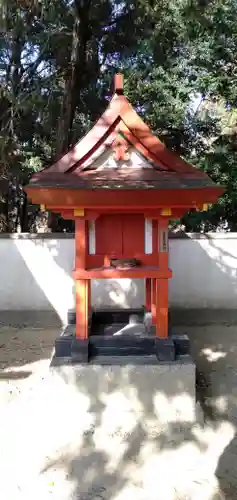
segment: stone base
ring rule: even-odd
[[[53,361],[56,365],[67,363],[86,363],[104,357],[110,358],[119,356],[125,359],[123,362],[130,357],[134,356],[153,357],[158,362],[172,362],[180,358],[189,354],[189,340],[186,335],[172,336],[166,339],[142,336],[136,337],[128,335],[124,335],[120,337],[112,336],[92,336],[87,340],[76,339],[75,334],[75,327],[69,325],[63,331],[60,337],[55,340],[55,349]]]
[[[93,403],[93,417],[91,425],[87,432],[93,434],[97,431],[94,422],[100,422],[104,433],[118,435],[124,432],[128,441],[130,432],[139,426],[144,427],[143,431],[152,435],[162,432],[162,426],[167,430],[168,424],[185,424],[196,421],[195,365],[189,356],[184,356],[171,363],[157,363],[156,357],[137,356],[120,357],[110,357],[108,365],[108,358],[106,355],[98,364],[97,359],[84,365],[66,366],[57,367],[53,369],[53,375],[62,377],[63,382],[74,387],[79,394]],[[80,424],[81,416],[77,424],[81,425]]]
[[[149,327],[150,314],[142,310],[136,311],[102,311],[92,314],[89,339],[84,341],[75,338],[75,325],[72,321],[76,318],[71,316],[69,325],[64,329],[60,337],[55,344],[55,355],[50,366],[55,368],[55,374],[59,374],[67,384],[72,384],[80,393],[88,396],[93,403],[93,410],[100,420],[103,415],[104,402],[111,401],[111,407],[106,409],[106,419],[108,419],[105,429],[115,426],[113,433],[117,433],[115,421],[119,414],[118,426],[121,430],[121,420],[134,418],[136,425],[141,423],[146,426],[149,432],[160,432],[161,427],[172,424],[192,422],[196,421],[196,375],[195,366],[189,355],[189,340],[187,335],[176,335],[169,331],[169,337],[165,339],[155,337],[153,326]],[[91,432],[96,432],[92,427]]]
[[[57,480],[54,470],[59,476],[59,485],[57,491],[49,491],[56,499],[63,495],[61,476],[62,464],[67,484],[67,489],[64,497],[74,499],[135,500],[169,500],[190,498],[206,499],[210,497],[210,487],[209,480],[204,492],[203,487],[206,483],[205,455],[203,446],[198,446],[197,439],[200,435],[203,420],[198,408],[195,404],[195,366],[187,355],[184,361],[159,364],[144,364],[145,357],[127,357],[126,364],[122,364],[124,357],[119,356],[119,360],[111,357],[110,364],[96,364],[96,360],[85,365],[62,366],[51,369],[43,393],[51,417],[46,426],[52,425],[49,435],[53,442],[53,450],[46,462],[46,482]],[[60,441],[55,454],[55,435]]]
[[[189,354],[189,338],[185,335],[173,335],[170,330],[168,338],[157,338],[155,335],[155,330],[151,323],[151,313],[147,312],[143,309],[137,310],[109,310],[92,312],[90,319],[88,340],[76,339],[76,333],[75,316],[69,316],[69,323],[55,343],[55,352],[53,363],[57,365],[67,363],[85,363],[96,360],[97,363],[107,356],[109,361],[111,357],[125,357],[126,361],[130,356],[142,356],[149,360],[154,359],[156,363],[173,362],[181,357]]]

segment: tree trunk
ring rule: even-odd
[[[68,71],[65,80],[64,94],[61,109],[61,114],[59,122],[57,138],[57,146],[56,155],[60,156],[69,149],[71,144],[72,130],[75,114],[77,102],[77,98],[83,86],[83,76],[86,69],[87,49],[87,45],[92,35],[89,24],[89,16],[91,0],[75,0],[74,5],[75,20],[74,23],[72,37],[71,56]],[[81,78],[77,78],[79,74]]]
[[[91,32],[89,26],[89,13],[91,0],[75,0],[74,5],[74,13],[75,17],[72,36],[71,54],[69,66],[65,79],[64,94],[58,126],[56,152],[56,157],[58,158],[68,151],[71,144],[73,124],[77,104],[78,96],[83,86],[83,76],[86,69],[87,45],[91,36]],[[49,226],[53,232],[56,227],[60,226],[60,221],[57,220],[57,216],[51,213],[49,217]]]
[[[17,23],[12,31],[11,52],[11,57],[7,75],[8,81],[11,88],[11,102],[9,102],[9,110],[8,121],[4,127],[3,134],[6,138],[4,147],[5,151],[2,152],[2,156],[6,158],[6,166],[5,173],[8,180],[8,188],[7,203],[8,207],[7,232],[16,232],[18,228],[20,215],[19,190],[18,179],[12,179],[11,167],[14,166],[15,158],[13,152],[17,145],[17,141],[15,131],[15,121],[17,102],[20,89],[21,77],[21,59],[24,42],[22,31],[21,22]]]

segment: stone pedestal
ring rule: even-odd
[[[132,311],[101,311],[92,317],[90,335],[87,340],[77,339],[75,335],[75,325],[72,321],[65,329],[55,343],[55,353],[51,365],[56,371],[69,384],[76,387],[79,392],[87,395],[89,402],[93,401],[93,410],[99,419],[104,418],[103,413],[109,400],[114,402],[105,410],[111,420],[118,413],[122,419],[133,418],[136,424],[139,422],[160,433],[161,426],[181,424],[196,421],[196,374],[195,365],[189,355],[189,338],[185,335],[174,335],[170,332],[169,337],[164,339],[155,337],[152,327],[150,329],[144,319],[144,311]]]
[[[49,380],[45,380],[44,397],[48,395],[47,420],[49,412],[52,421],[52,412],[57,416],[54,425],[57,429],[57,435],[64,444],[62,449],[58,451],[58,461],[51,460],[50,470],[54,470],[56,465],[67,473],[68,481],[75,493],[69,498],[87,500],[91,499],[116,500],[170,500],[192,498],[193,477],[198,477],[197,467],[201,459],[200,448],[197,444],[198,420],[195,398],[195,365],[187,355],[171,363],[158,363],[156,357],[150,356],[112,356],[109,361],[108,356],[100,356],[87,364],[66,365],[51,368]],[[196,498],[205,498],[200,491]]]
[[[196,421],[195,369],[195,365],[189,356],[182,356],[171,363],[162,362],[158,363],[156,356],[137,356],[115,357],[101,356],[93,362],[85,364],[59,366],[52,368],[54,375],[61,377],[64,382],[73,387],[88,399],[88,410],[92,412],[95,417],[95,421],[103,424],[105,434],[111,429],[111,433],[128,433],[138,425],[148,433],[160,433],[163,426],[172,425],[183,425]],[[93,424],[90,430],[91,434],[96,432],[96,425]],[[80,415],[78,415],[76,425],[80,426]]]

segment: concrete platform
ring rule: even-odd
[[[129,433],[130,422],[133,422],[132,429],[136,423],[140,426],[146,426],[146,431],[159,434],[163,426],[178,424],[182,425],[195,422],[197,418],[195,385],[196,381],[195,365],[189,356],[181,356],[179,360],[171,363],[158,363],[155,355],[152,363],[151,355],[147,361],[145,356],[111,357],[113,358],[103,357],[87,364],[57,366],[51,368],[53,376],[77,390],[79,394],[87,399],[89,406],[88,410],[94,423],[90,426],[90,434],[96,432],[97,422],[104,421],[104,439],[106,440],[110,432],[119,434],[121,438],[125,434]],[[76,423],[80,428],[80,418]]]

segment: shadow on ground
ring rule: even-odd
[[[3,380],[18,380],[28,378],[31,374],[32,376],[32,371],[24,371],[22,370],[12,371],[6,370],[8,371],[0,372],[0,381]]]
[[[197,394],[205,416],[205,421],[199,427],[183,419],[180,423],[163,423],[158,433],[155,424],[158,408],[165,408],[166,401],[161,392],[157,404],[155,391],[148,390],[147,380],[144,380],[144,386],[139,388],[131,373],[126,381],[128,400],[135,400],[139,411],[135,420],[128,420],[128,427],[123,423],[122,405],[114,403],[107,395],[96,373],[90,380],[84,380],[80,391],[77,378],[70,380],[62,373],[60,377],[64,376],[65,388],[46,384],[42,390],[42,400],[38,397],[36,388],[33,393],[39,407],[36,413],[44,414],[40,419],[40,428],[45,437],[46,455],[51,457],[42,468],[42,474],[49,478],[53,485],[51,489],[56,491],[54,498],[61,499],[57,484],[61,484],[55,471],[61,471],[72,488],[71,496],[65,496],[65,500],[97,500],[144,499],[144,488],[148,488],[151,499],[171,499],[234,500],[237,496],[237,440],[235,432],[237,419],[237,361],[236,326],[213,325],[187,328],[181,326],[175,330],[189,333],[191,341],[192,354],[197,364]],[[0,358],[3,369],[0,373],[0,382],[9,382],[9,389],[16,379],[25,379],[30,382],[31,376],[35,371],[34,367],[39,361],[50,357],[58,330],[40,330],[20,329],[14,332],[5,328],[1,334]],[[33,433],[31,438],[29,432],[30,422],[38,420],[24,406],[24,417],[27,446],[35,445],[26,455],[32,459],[37,449]],[[49,439],[55,439],[60,450],[54,457],[47,450]],[[183,394],[181,381],[176,379],[171,397],[178,397]],[[107,379],[108,391],[116,395],[116,381]],[[74,429],[71,437],[66,436],[67,428]],[[223,496],[217,490],[218,484]],[[174,497],[174,487],[178,493]],[[84,430],[81,434],[81,424]]]
[[[75,424],[77,428],[78,438],[73,450],[62,452],[58,458],[51,459],[42,472],[43,474],[62,469],[73,486],[72,498],[76,500],[134,498],[174,499],[174,487],[182,499],[181,493],[190,493],[194,486],[195,478],[205,481],[200,471],[196,471],[198,457],[207,451],[208,443],[200,439],[193,423],[185,420],[166,422],[167,408],[173,399],[180,398],[185,406],[190,395],[185,392],[184,382],[178,375],[165,394],[162,390],[162,381],[154,386],[151,372],[144,370],[144,378],[137,376],[137,372],[132,367],[128,367],[121,381],[116,370],[108,370],[108,378],[103,374],[99,367],[91,366],[82,372],[60,369],[59,373],[66,385],[73,386],[80,400],[80,411],[78,415],[74,414]],[[148,381],[146,376],[149,372],[150,390],[146,390]],[[200,498],[206,499],[200,488]]]
[[[142,409],[140,417],[123,431],[121,421],[122,417],[119,406],[115,408],[105,395],[98,376],[92,377],[93,391],[85,380],[83,391],[78,391],[78,382],[74,380],[69,381],[65,378],[66,386],[70,385],[70,391],[51,388],[48,397],[40,405],[41,410],[47,406],[47,413],[40,423],[42,432],[54,434],[55,440],[60,442],[63,426],[71,425],[76,433],[69,443],[60,447],[60,457],[56,456],[42,468],[42,473],[51,476],[54,470],[63,471],[72,487],[72,496],[67,498],[78,500],[117,499],[129,498],[144,499],[142,489],[146,483],[151,491],[151,498],[169,500],[175,498],[196,500],[197,494],[201,500],[233,500],[237,498],[237,440],[236,433],[237,411],[237,353],[236,336],[237,330],[235,326],[211,325],[199,327],[177,327],[175,331],[188,332],[191,341],[192,355],[197,365],[197,396],[204,412],[205,422],[199,426],[183,421],[166,425],[158,433],[154,427],[154,409],[155,393],[147,390],[147,380],[142,390],[136,390],[136,382],[130,374],[127,384],[130,388],[129,398],[136,398],[138,406]],[[14,380],[27,378],[29,382],[37,362],[50,357],[58,330],[42,330],[21,329],[14,331],[4,328],[1,335],[0,361],[3,369],[0,373],[0,381],[14,383]],[[178,379],[174,385],[174,395],[179,396],[182,391]],[[116,387],[108,379],[108,387],[111,383],[110,392],[116,393]],[[82,421],[86,422],[84,431],[80,436],[80,426]],[[177,488],[177,496],[172,496],[171,484]],[[104,434],[108,430],[111,426],[111,437],[105,439]],[[161,398],[159,404],[161,408],[167,403]],[[108,419],[108,407],[113,408]],[[73,389],[72,399],[66,400]],[[217,492],[218,483],[222,495]],[[180,496],[184,488],[186,496]],[[52,488],[56,489],[57,478]],[[60,398],[57,404],[56,393]],[[59,421],[55,427],[55,419]]]
[[[218,480],[224,498],[230,500],[237,498],[237,436],[236,432],[237,418],[237,326],[231,325],[229,326],[213,324],[213,325],[194,327],[185,327],[180,326],[175,329],[178,331],[187,331],[191,341],[192,355],[196,362],[197,374],[196,382],[197,384],[197,396],[202,408],[206,424],[211,424],[213,428],[217,428],[221,422],[229,422],[232,426],[235,432],[233,439],[227,445],[220,456],[216,466],[215,473]]]
[[[25,370],[23,366],[43,360],[47,360],[51,357],[54,346],[54,342],[60,331],[58,328],[54,329],[20,328],[2,327],[0,329],[0,379],[26,378],[30,374],[30,370]],[[20,367],[23,367],[22,371],[20,371]],[[13,368],[17,368],[17,370],[12,370]]]
[[[119,412],[115,407],[110,421],[106,420],[109,401],[104,396],[98,377],[93,377],[93,392],[88,385],[88,381],[84,381],[84,394],[86,398],[93,393],[96,397],[87,399],[87,411],[93,416],[91,425],[81,438],[80,446],[71,452],[62,453],[59,459],[52,460],[44,469],[44,473],[59,468],[65,471],[73,486],[73,500],[136,498],[136,500],[144,498],[144,487],[148,488],[149,492],[146,498],[167,500],[172,499],[233,500],[237,498],[237,440],[236,433],[237,411],[237,347],[235,343],[236,327],[214,326],[185,328],[181,326],[176,330],[185,331],[190,335],[193,356],[197,364],[197,397],[204,413],[204,422],[197,426],[183,420],[178,424],[174,422],[163,426],[163,430],[158,430],[152,427],[153,418],[157,411],[154,407],[156,395],[153,391],[141,390],[137,389],[137,382],[130,377],[127,384],[135,390],[138,403],[142,409],[141,417],[137,419],[136,424],[124,434],[118,423],[118,430],[112,432],[111,440],[103,437],[104,426],[113,426]],[[174,383],[174,395],[179,396],[181,392],[178,379]],[[81,386],[75,378],[73,382],[76,390]],[[160,399],[160,406],[165,405],[165,397]],[[117,391],[112,382],[111,392]]]

